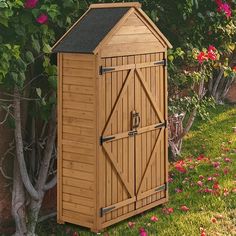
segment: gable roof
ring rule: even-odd
[[[149,24],[152,23],[151,26],[161,37],[163,41],[168,47],[172,47],[168,40],[161,33],[158,28],[157,28],[140,8],[141,4],[137,2],[133,2],[129,3],[120,3],[92,4],[89,9],[57,42],[52,49],[53,52],[67,52],[88,53],[92,53],[97,52],[97,50],[101,45],[104,40],[109,33],[128,12],[132,8],[137,9],[140,14],[147,20]]]

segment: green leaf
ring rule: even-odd
[[[37,40],[33,38],[32,41],[32,45],[34,50],[38,53],[40,53],[41,48],[38,40]]]
[[[45,43],[43,47],[43,52],[47,54],[51,53],[51,46],[50,45]]]
[[[5,0],[0,0],[0,8],[8,8],[8,6]]]
[[[36,88],[36,92],[39,98],[40,97],[41,99],[42,93],[42,92],[41,88]]]
[[[8,27],[8,19],[4,17],[0,16],[0,24],[1,24],[6,27]]]
[[[27,51],[26,54],[26,58],[28,62],[29,63],[33,63],[34,61],[34,57],[31,51]]]

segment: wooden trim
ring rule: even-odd
[[[121,3],[106,3],[96,4],[92,4],[91,3],[90,8],[115,8],[126,7],[130,7],[141,8],[142,4],[141,6],[141,3],[137,2],[128,2],[124,3],[125,2]]]
[[[93,52],[95,54],[99,53],[98,52],[102,47],[114,34],[126,20],[131,14],[135,11],[134,8],[131,8],[120,20],[112,29],[105,37],[98,45]]]
[[[133,197],[134,195],[134,191],[133,187],[135,187],[130,185],[133,183],[129,184],[128,182],[125,175],[124,174],[122,170],[119,166],[119,165],[116,160],[116,159],[112,153],[107,149],[109,148],[106,148],[106,145],[103,145],[103,149],[106,153],[108,157],[111,162],[111,163],[114,167],[118,175],[130,196]]]
[[[133,216],[141,213],[152,208],[161,204],[163,204],[167,202],[167,200],[168,199],[164,198],[162,199],[161,199],[145,206],[141,208],[135,210],[119,217],[116,219],[111,220],[102,224],[102,228],[107,228],[109,226],[124,220]]]
[[[161,122],[164,122],[164,119],[162,114],[158,108],[158,107],[153,96],[150,91],[144,77],[143,76],[141,70],[137,68],[136,71],[138,75],[138,77],[148,97],[155,111]]]
[[[136,197],[131,197],[133,198],[130,198],[121,202],[114,204],[103,208],[114,208],[110,211],[109,212],[115,211],[113,210],[117,210],[117,209],[130,204],[135,202],[136,201]]]
[[[134,69],[131,69],[127,76],[127,77],[125,81],[122,86],[121,91],[120,91],[115,103],[113,107],[110,115],[107,121],[103,130],[102,135],[104,134],[107,128],[109,123],[115,114],[115,109],[116,111],[117,107],[121,101],[128,87],[130,81],[134,74]]]
[[[68,29],[70,30],[67,30],[65,34],[61,36],[63,37],[59,38],[59,40],[53,45],[51,50],[52,50],[66,37],[70,32],[82,19],[90,10],[90,7],[75,23]]]
[[[60,223],[62,220],[62,148],[61,144],[62,140],[62,78],[63,58],[63,54],[59,53],[58,53],[57,57],[58,71],[58,89],[57,87],[58,92],[57,96],[58,106],[57,105],[58,113],[58,124],[57,128],[58,136],[58,142],[57,149],[58,147],[57,166],[58,171],[57,178],[57,221]]]
[[[144,192],[144,193],[139,194],[137,197],[137,201],[138,201],[150,196],[159,192],[166,191],[166,189],[162,189],[157,191],[158,187],[156,187],[152,189]],[[163,186],[165,186],[164,184]]]
[[[137,195],[138,197],[142,189],[144,182],[145,179],[149,169],[150,169],[151,166],[154,159],[155,155],[154,155],[156,150],[158,146],[163,133],[163,130],[165,129],[162,129],[159,134],[156,140],[156,142],[150,156],[148,161],[143,175],[137,191]]]
[[[140,7],[136,12],[138,12],[140,15],[141,16],[146,20],[146,24],[147,22],[154,30],[157,34],[168,47],[168,48],[172,49],[170,48],[174,48],[173,47],[166,37],[162,34],[162,33],[154,23]]]

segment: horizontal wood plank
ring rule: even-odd
[[[94,207],[88,206],[78,205],[80,204],[68,202],[63,201],[62,207],[64,208],[62,209],[69,210],[75,212],[80,213],[91,216],[93,216],[94,212]]]
[[[65,151],[67,150],[67,147],[64,147],[63,150],[63,160],[67,160],[76,161],[84,163],[95,164],[95,160],[94,156],[90,156],[86,154],[79,154],[70,152],[70,149],[69,151]]]
[[[63,87],[63,92],[69,92],[81,94],[89,94],[94,95],[95,93],[95,89],[94,87],[86,86],[82,86],[72,85],[64,84]]]
[[[62,105],[64,110],[64,108],[67,109],[72,109],[86,111],[93,111],[94,109],[94,104],[91,104],[79,102],[68,101],[64,100]]]
[[[94,174],[86,172],[79,171],[63,168],[63,176],[69,177],[72,178],[84,180],[91,181],[91,182],[94,181]]]
[[[77,127],[78,126],[80,127],[95,128],[95,122],[90,120],[83,119],[79,119],[72,117],[63,117],[63,125],[69,125]]]
[[[68,126],[64,125],[63,128],[63,132],[67,133],[80,135],[85,136],[92,137],[90,136],[94,134],[95,136],[95,130],[91,128],[81,127]]]
[[[66,60],[71,60],[86,61],[94,61],[94,55],[87,54],[71,53],[63,53],[63,61]]]
[[[87,103],[94,104],[95,102],[95,96],[92,95],[80,94],[68,92],[63,92],[62,96],[63,96],[64,101],[74,101],[83,103]]]
[[[116,35],[112,37],[108,44],[109,45],[113,45],[120,44],[118,45],[125,43],[137,43],[158,42],[157,38],[154,35],[150,34],[142,34],[138,35],[134,34],[126,35]]]
[[[77,203],[81,205],[88,206],[92,206],[92,207],[94,206],[94,202],[89,199],[85,197],[81,197],[76,195],[71,194],[63,193],[63,201],[75,203]]]
[[[63,118],[68,117],[80,119],[93,121],[95,118],[95,114],[91,111],[86,111],[75,109],[77,110],[73,109],[63,109]],[[73,121],[72,119],[71,121]]]
[[[80,77],[89,78],[93,78],[94,74],[94,70],[89,69],[91,70],[80,69],[72,68],[63,67],[63,76],[71,76]]]
[[[79,224],[89,228],[93,227],[94,222],[94,218],[93,216],[89,216],[81,213],[77,213],[72,211],[66,210],[65,209],[62,211],[63,219],[64,221],[76,224]]]
[[[67,133],[63,133],[63,139],[68,140],[80,142],[85,143],[91,144],[95,145],[95,137],[85,136],[78,135],[80,136],[73,134]]]
[[[88,149],[89,151],[91,150],[95,150],[96,146],[96,145],[89,143],[85,143],[78,141],[68,140],[63,138],[62,140],[62,144],[64,145],[68,145],[73,146],[80,149]]]
[[[78,170],[79,171],[93,173],[94,171],[94,166],[90,164],[85,163],[75,162],[71,161],[63,160],[63,167],[66,168],[74,170]]]
[[[69,186],[85,189],[92,191],[93,191],[95,187],[94,188],[94,183],[90,181],[78,179],[67,177],[63,177],[63,183],[64,185]]]
[[[73,75],[75,76],[63,76],[63,85],[70,85],[85,86],[93,88],[95,88],[95,83],[92,77],[91,78],[87,77],[88,78],[79,76]]]
[[[89,199],[93,199],[94,197],[94,191],[92,191],[76,187],[69,186],[65,185],[63,185],[62,188],[63,189],[63,193],[66,193],[76,195],[83,197],[85,197]]]
[[[67,59],[69,60],[64,60],[63,65],[64,68],[68,68],[83,69],[90,69],[90,70],[94,69],[95,62],[93,61],[83,61],[75,60]]]
[[[116,33],[116,35],[125,35],[136,34],[134,35],[141,34],[149,34],[152,32],[146,27],[148,26],[143,25],[141,26],[122,26]]]
[[[62,147],[63,145],[63,150],[66,151],[74,153],[82,154],[91,155],[89,156],[95,155],[95,150],[83,148],[79,148],[76,146],[75,145],[63,144]]]

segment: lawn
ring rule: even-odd
[[[157,235],[160,236],[217,236],[236,235],[236,133],[233,132],[232,127],[236,126],[236,107],[228,106],[218,106],[210,112],[210,121],[197,120],[192,130],[185,139],[183,150],[183,160],[170,165],[169,189],[170,195],[169,203],[155,208],[143,214],[122,222],[111,227],[105,231],[100,235],[135,236]],[[74,235],[94,235],[86,229],[67,224],[64,226],[56,225],[54,219],[38,227],[38,235]]]

